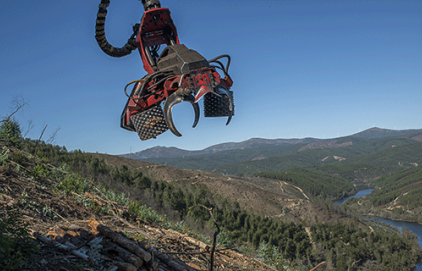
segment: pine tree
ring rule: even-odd
[[[14,119],[7,119],[2,122],[0,126],[0,140],[2,140],[10,142],[13,146],[18,147],[20,147],[20,144],[22,139],[21,130],[18,122]]]

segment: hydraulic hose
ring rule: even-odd
[[[105,23],[107,12],[107,8],[111,2],[108,0],[101,0],[101,2],[99,5],[99,9],[97,14],[96,25],[96,33],[95,38],[102,51],[108,55],[114,57],[122,57],[128,55],[137,48],[135,40],[135,37],[139,29],[139,24],[136,24],[133,28],[134,32],[125,45],[121,48],[117,48],[112,46],[107,40],[105,34]]]
[[[209,63],[214,62],[219,64],[222,65],[221,62],[217,61],[219,59],[224,57],[227,58],[227,62],[226,66],[224,70],[225,74],[229,73],[228,72],[229,66],[230,66],[231,58],[229,55],[225,54],[223,55],[221,55],[210,60],[208,60]]]
[[[161,5],[159,1],[160,0],[142,0],[142,2],[144,6],[145,11],[152,9],[161,7]]]

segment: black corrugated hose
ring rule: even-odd
[[[101,2],[99,5],[99,9],[97,14],[96,25],[96,33],[95,37],[99,45],[103,52],[110,56],[115,57],[122,57],[130,54],[133,50],[137,49],[135,39],[137,34],[139,30],[139,24],[136,24],[133,28],[134,32],[127,42],[122,48],[118,48],[114,47],[110,44],[108,42],[105,36],[105,23],[107,11],[107,7],[109,6],[110,2],[109,0],[101,0]]]

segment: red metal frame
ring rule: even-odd
[[[154,73],[154,70],[150,62],[149,62],[145,48],[164,44],[171,45],[171,40],[173,40],[176,44],[180,44],[178,39],[177,30],[170,15],[170,12],[168,8],[155,8],[144,12],[143,17],[142,16],[139,32],[136,39],[137,46],[143,62],[144,68],[148,74]]]

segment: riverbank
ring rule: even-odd
[[[410,223],[418,225],[422,227],[422,223],[414,220],[410,220],[400,219],[401,218],[397,219],[386,216],[383,216],[379,214],[375,214],[369,213],[368,216],[378,217],[379,218],[386,219],[396,222],[403,222]]]
[[[361,217],[365,217],[370,216],[370,219],[366,219],[369,221],[374,222],[374,220],[378,222],[377,224],[381,223],[385,223],[390,226],[396,227],[402,233],[404,228],[412,232],[416,235],[418,239],[417,241],[419,246],[422,248],[422,224],[413,221],[397,220],[381,216],[386,214],[381,211],[370,212],[371,210],[374,211],[374,208],[365,197],[371,193],[373,189],[366,189],[368,190],[363,190],[352,196],[350,196],[338,201],[335,201],[335,203],[343,207],[347,212],[351,212]],[[422,258],[416,265],[415,271],[422,271]],[[348,200],[350,201],[346,203],[346,207],[342,204]]]
[[[422,215],[410,210],[405,210],[405,206],[397,205],[392,204],[375,207],[368,198],[368,196],[374,189],[367,189],[358,192],[357,194],[342,199],[334,202],[341,206],[349,212],[362,215],[368,215],[388,219],[395,221],[400,221],[422,225]],[[345,204],[343,207],[343,202]]]

